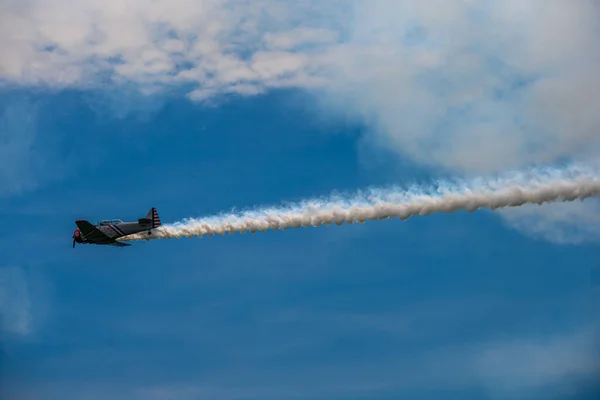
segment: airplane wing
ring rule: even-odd
[[[115,240],[114,243],[109,243],[112,245],[120,247],[131,246],[131,244],[126,243],[118,241]]]
[[[84,220],[76,220],[76,224],[86,239],[93,243],[102,244],[111,244],[116,241],[112,238],[111,238],[99,230],[89,222]]]

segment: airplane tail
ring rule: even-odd
[[[151,224],[152,224],[152,228],[156,228],[162,225],[162,224],[157,211],[156,208],[153,207],[148,213],[146,217],[146,220],[150,220]]]

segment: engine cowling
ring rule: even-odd
[[[79,228],[75,230],[72,237],[73,239],[73,248],[75,245],[75,243],[83,243],[83,239],[82,239],[80,230]]]

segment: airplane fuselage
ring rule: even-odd
[[[100,226],[97,228],[108,236],[112,238],[116,238],[145,231],[149,233],[152,228],[152,224],[150,222],[142,224],[134,222],[122,222],[124,223]]]

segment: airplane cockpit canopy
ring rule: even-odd
[[[122,223],[122,221],[118,219],[112,219],[110,220],[104,220],[99,222],[98,225],[101,226],[113,225]]]

